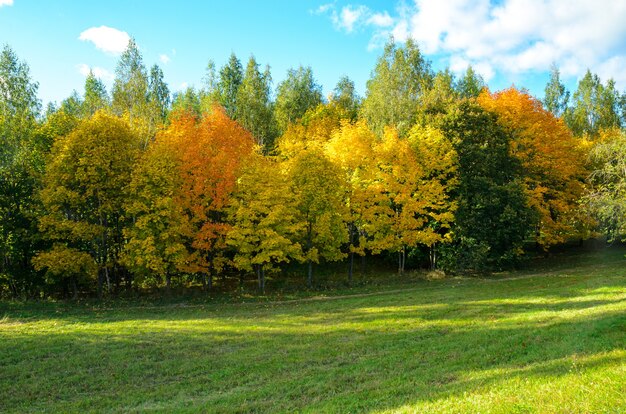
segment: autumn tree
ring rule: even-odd
[[[313,263],[319,263],[321,259],[328,261],[334,261],[342,259],[345,255],[341,250],[341,246],[348,241],[348,237],[345,222],[346,211],[343,197],[344,191],[342,187],[341,172],[325,155],[320,148],[310,148],[302,151],[289,161],[289,182],[296,201],[297,221],[302,224],[302,230],[298,235],[298,240],[303,250],[303,260],[307,265],[307,284],[308,288],[313,288]]]
[[[452,228],[454,224],[457,201],[455,195],[458,183],[458,157],[453,145],[440,129],[433,126],[424,126],[416,125],[409,132],[407,139],[415,154],[416,162],[420,169],[417,185],[421,211],[424,220],[423,229],[419,235],[418,243],[428,248],[429,254],[430,268],[434,270],[437,266],[437,246],[451,242],[453,235]]]
[[[156,140],[144,154],[132,173],[129,188],[129,195],[124,206],[127,213],[132,219],[132,223],[124,229],[125,243],[122,258],[123,263],[136,275],[136,281],[142,284],[157,285],[165,281],[166,290],[170,290],[172,276],[182,271],[189,256],[188,248],[192,234],[182,207],[180,191],[183,177],[179,174],[181,163],[177,139],[170,134],[177,128],[171,128],[158,134]]]
[[[296,241],[296,235],[302,231],[303,224],[298,220],[294,194],[290,191],[288,179],[277,162],[263,156],[257,155],[250,158],[242,168],[229,209],[229,215],[232,226],[227,236],[227,244],[235,249],[234,264],[239,270],[256,272],[259,288],[264,293],[266,271],[275,270],[277,265],[295,260],[302,260],[302,247]]]
[[[385,127],[390,126],[396,128],[400,136],[404,136],[415,122],[418,108],[417,104],[422,94],[432,86],[432,73],[430,64],[425,58],[414,41],[410,39],[402,46],[397,46],[393,38],[385,46],[383,55],[379,57],[371,78],[367,83],[366,94],[360,109],[360,116],[367,121],[369,125],[378,136],[382,136]]]
[[[586,174],[584,163],[586,156],[563,121],[557,118],[550,112],[544,109],[541,102],[527,94],[513,88],[492,94],[483,91],[478,100],[479,104],[486,110],[497,114],[499,123],[507,132],[510,137],[510,152],[520,165],[520,171],[524,189],[529,205],[539,217],[535,237],[536,242],[544,248],[566,241],[570,237],[576,237],[575,218],[579,209],[578,204],[584,189],[583,184]]]
[[[178,172],[182,178],[180,189],[181,194],[180,205],[191,228],[191,254],[187,261],[186,271],[190,273],[201,273],[210,288],[212,281],[212,276],[222,271],[227,262],[224,252],[226,236],[230,228],[228,221],[227,212],[241,167],[253,152],[254,140],[250,133],[228,117],[222,108],[216,105],[210,113],[199,119],[189,116],[182,116],[168,128],[168,133],[177,140],[175,145],[180,151],[180,166]]]
[[[332,133],[339,128],[346,115],[342,108],[332,103],[321,104],[314,108],[309,109],[298,122],[290,124],[285,132],[277,141],[276,153],[283,159],[292,158],[302,150],[313,147],[320,148],[331,139]]]
[[[101,293],[104,282],[111,291],[112,275],[115,282],[120,282],[119,259],[124,243],[122,229],[129,223],[124,207],[127,199],[132,170],[136,162],[139,151],[138,139],[125,121],[100,111],[90,119],[84,121],[68,135],[55,141],[40,196],[44,207],[44,213],[39,222],[40,229],[46,238],[54,242],[56,247],[45,255],[49,273],[61,275],[67,274],[71,269],[53,268],[53,264],[63,265],[67,260],[55,260],[50,255],[56,253],[64,256],[70,252],[82,252],[90,255],[98,266],[98,289]]]
[[[298,69],[289,69],[287,73],[287,78],[278,84],[275,106],[275,114],[279,129],[282,132],[286,131],[288,125],[301,119],[309,109],[317,107],[322,101],[322,95],[321,86],[317,84],[313,76],[312,68],[299,66]]]
[[[364,256],[368,250],[378,252],[377,246],[370,244],[378,229],[379,222],[378,217],[385,208],[384,204],[386,200],[382,187],[377,181],[377,160],[374,153],[374,148],[377,139],[375,135],[368,127],[365,121],[361,120],[354,124],[344,121],[340,128],[334,131],[330,140],[324,145],[325,151],[330,160],[340,168],[345,194],[344,199],[347,211],[346,222],[348,228],[350,263],[349,261],[348,281],[352,284],[355,255]]]

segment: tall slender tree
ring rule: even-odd
[[[298,69],[288,69],[287,78],[278,85],[275,110],[275,114],[281,133],[286,131],[288,126],[302,118],[309,109],[317,107],[322,101],[322,94],[321,87],[316,82],[311,68],[299,66]]]
[[[371,78],[367,83],[366,95],[361,105],[360,114],[368,123],[378,136],[382,136],[385,126],[391,126],[396,128],[400,136],[404,136],[415,122],[417,114],[419,98],[432,86],[432,72],[430,62],[426,60],[415,42],[409,39],[404,46],[398,46],[392,37],[384,48],[383,55],[379,57]]]
[[[271,75],[268,67],[264,73],[260,72],[258,64],[252,55],[248,62],[244,76],[237,93],[236,120],[245,128],[252,133],[258,145],[266,152],[270,150],[273,146],[277,130],[275,123],[271,98]]]

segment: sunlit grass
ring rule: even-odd
[[[6,305],[0,312],[0,412],[286,412],[371,412],[375,413],[470,412],[496,413],[557,412],[626,412],[626,261],[621,250],[582,255],[574,265],[561,264],[497,276],[501,280],[461,278],[420,283],[398,292],[328,300],[242,304],[209,304],[187,308],[168,307],[107,309],[60,306],[40,307]]]

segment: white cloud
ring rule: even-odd
[[[126,32],[113,28],[105,26],[101,26],[99,27],[92,27],[82,32],[79,37],[79,40],[92,42],[97,48],[107,53],[114,54],[120,54],[127,48],[130,37]]]
[[[600,4],[595,0],[504,0],[495,2],[491,0],[450,0],[444,1],[414,0],[412,4],[398,2],[398,7],[391,15],[385,10],[372,11],[364,6],[346,6],[339,14],[333,7],[331,17],[337,28],[350,32],[360,25],[369,27],[374,31],[367,49],[380,47],[391,33],[397,41],[404,41],[410,37],[416,40],[425,53],[448,61],[452,70],[456,71],[470,64],[487,79],[498,73],[517,74],[532,71],[547,71],[555,61],[564,76],[581,76],[588,67],[605,79],[613,76],[621,89],[626,87],[626,73],[623,69],[626,63],[626,0],[614,0],[607,4]],[[342,12],[347,9],[346,18]]]
[[[384,13],[377,13],[373,14],[368,18],[367,23],[374,26],[379,27],[388,27],[393,25],[394,21],[389,14],[385,11]]]
[[[181,91],[182,91],[186,90],[189,86],[190,85],[186,82],[184,82],[180,84],[179,89]]]
[[[13,4],[13,0],[0,0],[0,7],[7,6],[12,6]]]
[[[92,71],[95,76],[100,79],[104,81],[111,81],[114,79],[114,75],[106,69],[99,67],[91,67],[83,63],[76,66],[78,71],[84,76],[88,76],[89,72]]]
[[[366,6],[362,5],[352,6],[354,5],[348,5],[338,10],[334,2],[322,5],[310,13],[314,14],[321,15],[328,15],[336,29],[345,31],[346,33],[350,33],[362,27],[373,27],[377,29],[383,29],[393,26],[394,20],[387,11],[379,12],[374,12]]]
[[[159,56],[159,60],[164,64],[165,64],[169,63],[171,59],[170,58],[167,54],[160,54]]]

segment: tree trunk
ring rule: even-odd
[[[207,273],[206,278],[207,276],[207,286],[208,290],[212,290],[213,286],[213,280],[212,275],[211,273]]]
[[[434,271],[437,267],[436,262],[437,258],[436,253],[436,249],[435,244],[434,244],[430,246],[429,252],[430,270]]]
[[[353,277],[354,261],[354,252],[351,252],[350,255],[349,272],[348,277],[348,283],[351,287],[353,281]]]
[[[169,271],[167,271],[165,276],[166,286],[166,293],[169,297],[171,294],[171,276]]]
[[[259,265],[260,269],[260,287],[262,294],[265,294],[265,274],[264,269],[262,265]]]
[[[365,276],[366,266],[366,260],[365,251],[363,255],[361,258],[361,266],[360,270],[361,272],[361,276],[363,277]]]
[[[74,274],[71,278],[71,282],[73,291],[73,295],[72,300],[76,301],[78,298],[78,292],[76,276]]]
[[[101,299],[102,299],[103,295],[103,273],[101,268],[98,272],[98,285],[97,290],[98,298]]]
[[[307,285],[310,290],[313,286],[313,264],[312,260],[309,260],[308,263],[307,281]]]

